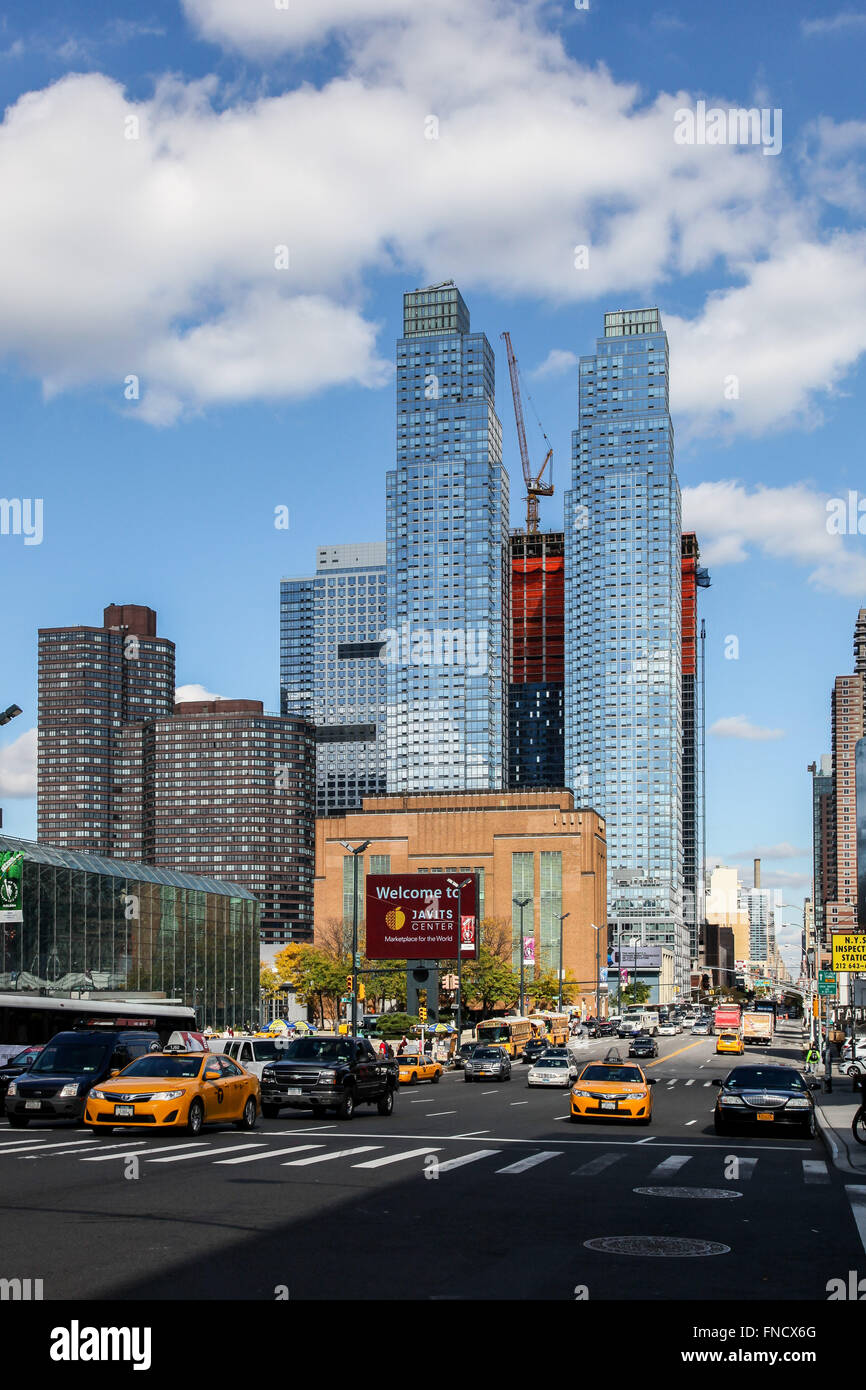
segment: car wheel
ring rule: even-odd
[[[431,1079],[433,1084],[437,1084],[440,1081],[442,1073],[438,1071],[436,1071]]]
[[[413,1072],[410,1077],[409,1085],[416,1085],[418,1080],[417,1073]]]
[[[394,1091],[389,1087],[384,1095],[378,1099],[377,1104],[378,1113],[383,1116],[389,1116],[392,1114],[394,1105]]]
[[[186,1127],[186,1131],[189,1135],[196,1136],[201,1132],[204,1120],[204,1108],[201,1101],[196,1098],[190,1103]]]
[[[730,1125],[716,1116],[714,1116],[714,1130],[717,1135],[729,1135],[732,1131]]]
[[[355,1110],[355,1098],[352,1091],[347,1091],[337,1110],[337,1115],[340,1120],[348,1121],[353,1118]]]
[[[10,1127],[15,1128],[26,1128],[29,1124],[29,1118],[24,1117],[9,1115],[8,1119]]]
[[[803,1131],[804,1137],[811,1139],[817,1137],[817,1127],[814,1112],[811,1113],[808,1121],[803,1127]]]
[[[239,1129],[246,1130],[254,1130],[257,1119],[257,1110],[255,1098],[251,1095],[245,1103],[241,1119],[235,1122],[235,1126]]]
[[[266,1118],[271,1119],[278,1118],[280,1113],[280,1107],[272,1104],[264,1103],[262,1105],[262,1115]]]
[[[473,1078],[470,1075],[466,1074],[464,1076],[464,1081],[466,1084],[470,1084]]]

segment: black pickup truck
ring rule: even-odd
[[[399,1076],[398,1061],[380,1056],[366,1038],[329,1035],[316,1035],[297,1038],[287,1042],[284,1050],[263,1068],[261,1079],[262,1113],[267,1118],[276,1118],[284,1107],[311,1109],[314,1118],[334,1109],[340,1119],[351,1119],[358,1104],[375,1104],[380,1115],[391,1115]]]

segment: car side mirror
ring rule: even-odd
[[[657,1084],[658,1078],[654,1077],[649,1077],[651,1078],[647,1078],[647,1084],[651,1086]]]
[[[722,1078],[713,1078],[711,1084],[714,1086],[722,1086]]]
[[[109,1071],[109,1078],[119,1075],[120,1068],[115,1068]]]

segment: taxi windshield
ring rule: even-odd
[[[202,1054],[190,1054],[170,1056],[156,1055],[143,1056],[126,1067],[122,1073],[123,1077],[172,1078],[192,1079],[199,1076],[204,1058]]]
[[[643,1078],[639,1069],[635,1067],[610,1065],[594,1065],[586,1068],[580,1077],[581,1081],[618,1082],[642,1082]]]

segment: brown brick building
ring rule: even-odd
[[[534,934],[538,968],[558,971],[560,919],[564,915],[563,959],[565,972],[580,982],[587,1006],[594,1005],[597,934],[599,967],[607,966],[605,821],[590,809],[575,808],[571,791],[530,791],[395,795],[364,798],[362,811],[316,820],[315,914],[316,932],[352,919],[352,858],[340,842],[372,841],[359,862],[359,917],[363,920],[363,884],[366,873],[474,872],[480,877],[480,917],[513,924],[513,962],[519,967],[519,914],[511,900],[530,897],[533,903],[524,910],[524,935]]]

